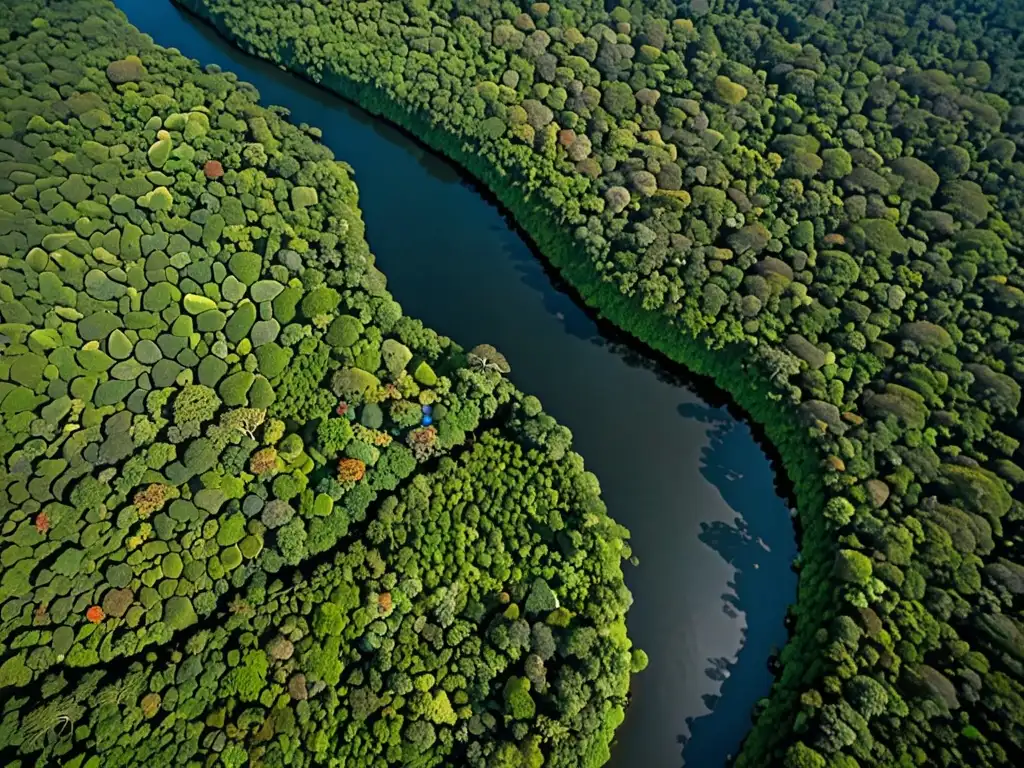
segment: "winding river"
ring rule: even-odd
[[[629,528],[640,567],[627,567],[626,578],[635,600],[628,617],[630,635],[650,656],[649,669],[634,680],[631,704],[613,749],[612,768],[719,768],[735,753],[749,726],[752,707],[769,689],[772,680],[765,661],[786,639],[783,617],[796,592],[796,578],[788,566],[797,552],[787,506],[775,489],[773,468],[746,424],[730,413],[721,394],[636,352],[602,328],[558,285],[513,226],[450,164],[389,125],[294,76],[240,52],[165,0],[114,0],[138,29],[204,64],[215,63],[257,86],[263,103],[287,106],[294,120],[321,127],[325,144],[355,168],[369,244],[404,310],[467,347],[486,341],[507,355],[516,385],[542,399],[545,409],[575,433],[575,447],[600,479],[610,513]]]

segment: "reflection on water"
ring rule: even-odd
[[[736,515],[732,521],[714,521],[701,523],[700,541],[710,547],[734,569],[734,575],[721,599],[723,613],[742,622],[743,647],[750,628],[775,622],[790,600],[792,577],[782,578],[792,559],[792,533],[758,512],[759,503],[749,495],[750,485],[761,487],[773,477],[763,462],[754,462],[739,469],[735,465],[736,450],[750,440],[747,428],[716,409],[688,403],[680,408],[682,415],[710,424],[709,441],[702,453],[701,474],[717,488]],[[708,659],[707,677],[721,684],[718,694],[703,697],[709,713],[686,718],[686,732],[679,736],[684,763],[696,765],[723,765],[736,749],[729,736],[748,724],[749,720],[734,708],[716,708],[719,701],[746,690],[765,690],[771,679],[764,654],[749,652],[745,647],[733,658],[716,657]]]

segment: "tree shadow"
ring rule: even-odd
[[[543,257],[532,246],[524,233],[519,231],[506,212],[494,206],[493,201],[487,200],[499,214],[506,230],[502,238],[507,248],[512,267],[523,284],[540,294],[543,307],[547,314],[557,320],[565,333],[580,340],[601,342],[601,333],[596,324],[570,292],[560,277],[543,261]]]
[[[776,494],[773,474],[750,435],[749,427],[732,419],[724,408],[714,408],[694,402],[679,406],[679,414],[708,425],[708,442],[702,452],[700,472],[716,488],[735,515],[734,520],[702,522],[699,538],[736,570],[728,591],[721,596],[723,613],[742,624],[740,649],[733,658],[709,658],[705,675],[719,686],[716,693],[703,696],[708,713],[687,718],[684,732],[678,735],[683,765],[713,768],[729,764],[749,728],[751,712],[758,699],[768,694],[773,679],[767,665],[770,655],[787,640],[783,619],[795,595],[796,579],[789,566],[796,553],[795,537],[786,503]]]

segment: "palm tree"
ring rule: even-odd
[[[24,737],[23,750],[33,750],[42,746],[45,740],[52,734],[57,741],[63,740],[73,731],[75,723],[85,710],[70,697],[63,696],[35,709],[24,717],[21,726],[22,733]]]
[[[467,355],[469,363],[476,368],[483,371],[490,369],[495,370],[501,374],[508,374],[510,371],[510,367],[504,355],[496,350],[495,347],[489,344],[480,344],[473,348]]]

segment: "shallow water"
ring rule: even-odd
[[[630,635],[650,656],[649,670],[635,678],[626,722],[620,728],[611,763],[614,768],[712,768],[723,765],[748,730],[751,708],[771,687],[766,658],[787,639],[782,617],[795,594],[796,578],[788,567],[797,550],[786,504],[776,492],[772,467],[746,424],[731,416],[717,393],[669,371],[611,338],[552,279],[521,237],[455,167],[384,122],[276,67],[243,54],[165,0],[114,0],[133,24],[163,45],[175,47],[204,64],[216,63],[258,87],[263,103],[289,107],[294,122],[305,122],[323,129],[323,143],[355,168],[369,243],[395,297],[407,312],[467,347],[487,341],[507,355],[516,385],[542,399],[545,409],[574,432],[576,448],[600,479],[610,513],[630,529],[639,567],[627,567],[626,578],[635,600],[628,617]]]

